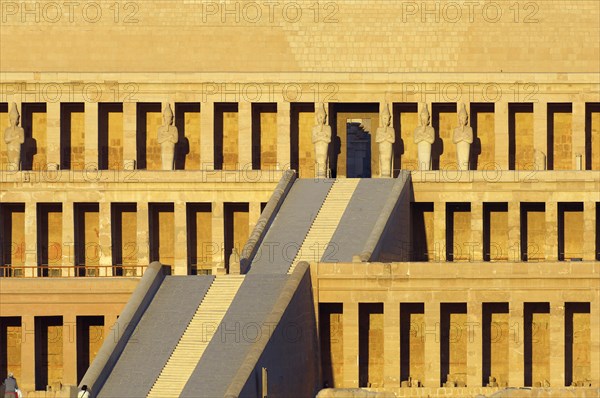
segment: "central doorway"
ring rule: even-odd
[[[362,119],[347,120],[346,137],[346,147],[347,151],[346,162],[346,178],[371,178],[371,139],[370,128],[364,124]],[[370,119],[366,119],[367,124],[370,125]]]

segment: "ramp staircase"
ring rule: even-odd
[[[209,343],[217,330],[224,316],[244,279],[244,275],[225,275],[217,276],[202,301],[166,364],[149,392],[148,397],[161,398],[179,397]],[[169,327],[169,325],[157,325],[157,327]]]
[[[320,261],[325,253],[351,198],[355,191],[361,179],[355,178],[350,178],[336,180],[329,192],[310,228],[301,246],[288,271],[288,275],[294,271],[296,264],[300,261]],[[336,248],[331,248],[332,257]]]

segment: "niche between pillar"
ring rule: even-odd
[[[495,157],[495,107],[494,103],[471,103],[470,107],[469,124],[473,130],[473,143],[471,144],[469,164],[470,164],[470,170],[496,170]]]
[[[483,257],[484,261],[508,261],[509,253],[508,224],[508,203],[483,203]]]
[[[75,276],[98,276],[98,269],[101,250],[99,243],[99,203],[74,203],[74,248],[76,272]]]
[[[482,386],[499,387],[508,386],[509,368],[509,346],[510,342],[509,333],[509,307],[508,303],[482,303],[482,358],[483,362],[482,375]]]
[[[591,325],[590,302],[569,302],[565,304],[565,386],[590,386],[591,375]]]
[[[457,170],[458,163],[455,146],[452,140],[453,131],[458,125],[457,107],[456,103],[433,103],[431,107],[431,124],[435,131],[435,140],[431,147],[432,165],[432,170]]]
[[[77,383],[81,381],[87,370],[96,356],[104,340],[104,316],[76,316],[76,330],[77,338],[76,342],[77,348]]]
[[[585,170],[600,170],[600,103],[586,103],[585,128]]]
[[[448,202],[446,205],[446,257],[447,261],[468,261],[472,260],[471,224],[471,203],[454,203]]]
[[[174,233],[174,203],[149,203],[148,207],[149,211],[149,246],[150,262],[157,261],[166,266],[174,267],[174,243],[175,238]]]
[[[319,331],[321,352],[322,370],[322,376],[323,384],[331,388],[338,388],[343,386],[343,365],[344,361],[343,354],[343,303],[319,303]]]
[[[137,276],[137,257],[138,253],[137,242],[137,207],[136,203],[112,203],[111,208],[111,231],[112,253],[113,275],[118,276]]]
[[[383,303],[359,303],[359,387],[383,387],[384,359],[384,307]]]
[[[20,114],[21,112],[20,124],[24,130],[25,140],[21,147],[21,162],[22,170],[46,170],[47,166],[47,110],[46,103],[22,103]]]
[[[201,146],[201,124],[200,103],[175,103],[175,125],[178,130],[178,141],[175,147],[175,169],[180,170],[200,170],[201,166],[200,150]]]
[[[546,236],[545,225],[545,203],[537,203],[530,202],[526,203],[521,203],[520,210],[520,225],[521,247],[521,257],[522,261],[543,261],[545,258],[545,240]]]
[[[290,109],[290,160],[291,164],[290,168],[297,171],[300,178],[314,178],[315,174],[315,163],[314,146],[312,142],[312,129],[315,124],[315,107],[314,103],[292,103]]]
[[[136,137],[137,159],[137,169],[161,170],[162,168],[160,144],[158,142],[158,128],[163,125],[162,114],[162,103],[138,103],[136,109]]]
[[[21,317],[0,317],[0,374],[4,377],[10,370],[13,374],[17,381],[21,380],[22,365],[21,354],[22,332]]]
[[[558,203],[558,257],[559,261],[583,261],[583,245],[585,238],[583,229],[584,221],[583,203],[579,202],[572,202],[568,203]]]
[[[533,103],[509,103],[509,145],[508,149],[509,159],[509,170],[534,170],[534,110]]]
[[[273,170],[277,169],[277,103],[252,103],[252,169],[257,170]]]
[[[225,236],[224,246],[225,264],[227,269],[229,269],[229,262],[233,247],[237,249],[238,254],[242,255],[243,248],[249,236],[249,203],[224,203],[224,238]]]
[[[99,170],[123,170],[123,103],[98,103],[98,166]]]
[[[462,387],[466,386],[467,372],[467,342],[468,338],[467,317],[467,303],[440,303],[440,379],[443,386],[452,387]]]
[[[545,386],[549,386],[550,374],[550,333],[549,329],[550,317],[550,308],[549,303],[524,303],[524,385],[530,387],[535,386],[540,387]]]
[[[237,170],[239,161],[238,152],[238,132],[239,130],[238,103],[214,103],[214,170]]]
[[[85,163],[85,103],[61,103],[60,108],[60,168],[64,170],[72,169],[73,170],[83,170]]]
[[[59,390],[61,384],[64,384],[63,375],[63,321],[62,316],[36,316],[34,321],[35,325],[35,386],[36,390],[46,390],[47,386],[51,386],[53,390]]]
[[[11,276],[20,277],[24,276],[23,267],[25,264],[25,205],[22,203],[0,203],[0,231],[3,237],[0,241],[0,264],[3,268],[0,269],[0,276],[10,277]]]
[[[573,161],[574,155],[572,149],[572,103],[549,103],[547,114],[547,170],[573,170]]]
[[[393,118],[393,125],[396,137],[393,147],[394,165],[395,178],[400,169],[407,170],[418,170],[418,157],[417,144],[414,143],[414,132],[416,128],[420,123],[417,103],[394,103],[392,108]]]
[[[400,369],[402,386],[412,387],[416,387],[420,386],[425,378],[425,341],[424,330],[425,326],[424,315],[424,303],[400,303]]]
[[[44,276],[59,277],[63,276],[61,267],[62,261],[62,203],[37,203],[37,255],[38,265],[37,276]]]
[[[6,128],[10,125],[9,117],[8,113],[9,109],[9,104],[5,102],[0,102],[0,123],[2,134]],[[6,144],[2,135],[2,139],[0,139],[0,170],[4,170],[8,169],[8,160],[6,148]]]
[[[596,202],[596,214],[595,221],[596,219],[595,226],[596,236],[595,243],[596,241],[595,247],[595,251],[596,255],[595,256],[596,260],[600,261],[600,202]]]
[[[212,235],[212,207],[211,203],[188,203],[186,209],[187,229],[188,269],[188,275],[208,274],[212,274],[213,254],[220,252],[213,242]]]
[[[434,203],[430,202],[411,202],[411,216],[412,234],[411,238],[412,244],[412,253],[413,261],[429,261],[433,260],[434,256]]]

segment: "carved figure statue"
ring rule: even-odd
[[[331,127],[326,124],[327,115],[323,104],[319,103],[317,108],[316,117],[316,124],[312,130],[312,139],[315,149],[316,173],[316,178],[326,178],[327,176],[328,150],[331,139]]]
[[[417,145],[418,155],[419,170],[431,170],[431,147],[435,140],[435,131],[430,125],[430,115],[426,104],[423,104],[422,110],[420,114],[420,125],[415,129],[414,136],[414,141]]]
[[[459,126],[454,129],[453,141],[456,146],[458,166],[458,170],[469,170],[469,166],[470,146],[473,141],[473,131],[471,127],[467,126],[468,116],[464,103],[462,104],[458,116]]]
[[[173,124],[173,113],[169,104],[167,103],[163,110],[163,119],[164,125],[158,128],[158,142],[161,146],[161,150],[162,170],[174,170],[174,153],[175,145],[178,140],[178,130]]]
[[[388,178],[392,177],[392,161],[393,145],[395,141],[395,133],[394,128],[390,126],[391,116],[387,104],[384,104],[380,117],[380,125],[376,132],[376,141],[379,145],[379,152],[380,174],[381,177]]]
[[[4,138],[7,148],[7,154],[8,162],[13,168],[20,169],[21,150],[21,146],[24,142],[25,135],[23,128],[18,126],[20,117],[16,104],[14,102],[9,113],[10,127],[6,128],[4,134]]]

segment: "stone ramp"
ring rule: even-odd
[[[124,397],[145,397],[148,393],[177,344],[184,331],[214,280],[214,276],[166,276],[140,321],[103,386],[96,396],[105,398]]]
[[[149,393],[147,397],[160,398],[178,398],[180,394],[216,331],[244,279],[244,275],[223,275],[217,276],[197,309],[188,325]]]
[[[251,264],[249,274],[287,273],[309,229],[317,215],[323,203],[335,180],[331,179],[299,179],[295,181],[268,230]]]

